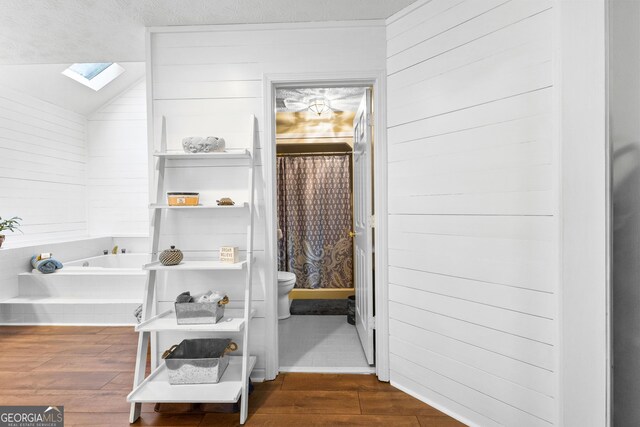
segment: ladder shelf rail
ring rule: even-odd
[[[256,195],[255,174],[257,143],[255,135],[255,116],[249,115],[249,128],[251,141],[250,149],[230,149],[225,153],[201,153],[193,154],[167,151],[167,118],[163,116],[161,126],[160,151],[152,153],[156,160],[156,202],[149,206],[152,213],[151,224],[151,262],[143,267],[147,271],[141,323],[135,328],[139,334],[132,392],[127,396],[131,406],[129,423],[134,423],[140,416],[142,402],[209,402],[228,403],[240,400],[240,423],[244,424],[248,416],[249,378],[257,359],[250,354],[250,324],[255,312],[252,306],[254,223]],[[223,162],[228,159],[247,159],[249,198],[240,207],[248,210],[246,259],[231,265],[213,261],[186,261],[173,271],[208,270],[212,274],[219,270],[245,272],[245,282],[243,307],[229,311],[222,322],[212,325],[174,325],[175,314],[173,310],[166,310],[158,314],[156,288],[159,272],[170,269],[159,264],[159,243],[161,235],[163,212],[170,208],[161,204],[165,191],[165,173],[168,160],[183,163],[190,161],[212,160]],[[206,332],[212,334],[242,332],[242,356],[230,356],[230,364],[219,384],[194,385],[194,387],[172,386],[166,381],[166,365],[158,362],[157,335],[158,331],[191,332]],[[151,374],[145,377],[148,345],[151,345]],[[201,206],[198,208],[210,208],[212,213],[218,211],[215,206]],[[205,163],[206,167],[218,167],[214,164]],[[191,211],[177,208],[176,212]],[[236,160],[232,166],[238,165]]]

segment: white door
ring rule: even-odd
[[[353,180],[354,228],[352,234],[354,245],[354,282],[356,301],[356,328],[369,364],[374,364],[373,286],[372,267],[372,229],[370,225],[372,211],[371,136],[371,115],[370,111],[371,99],[371,90],[367,88],[353,122],[354,134],[353,165]]]

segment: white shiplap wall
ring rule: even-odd
[[[147,235],[149,231],[147,135],[146,96],[145,82],[141,81],[89,116],[88,121],[88,180],[89,234],[95,236],[101,235],[116,236]]]
[[[262,83],[264,74],[311,73],[312,80],[318,72],[351,73],[363,70],[382,70],[385,66],[385,25],[380,21],[340,22],[342,23],[214,26],[183,29],[152,29],[150,51],[153,113],[155,133],[153,137],[155,147],[159,146],[161,116],[167,116],[168,143],[177,149],[181,136],[201,135],[205,132],[215,132],[234,145],[251,143],[238,138],[246,127],[246,119],[251,113],[257,117],[258,159],[262,162],[264,112]],[[167,217],[167,233],[162,239],[161,247],[174,243],[193,256],[214,256],[220,244],[236,244],[242,248],[246,247],[242,221],[230,213],[215,213],[225,217],[218,220],[207,217],[200,212],[186,213],[171,212]],[[176,168],[168,172],[167,180],[170,189],[185,191],[219,187],[221,191],[204,194],[208,197],[232,195],[242,197],[241,187],[246,182],[244,170],[229,166],[221,171],[204,168],[188,170]],[[266,286],[275,287],[276,283],[264,283],[264,214],[263,192],[265,184],[259,167],[257,185],[261,199],[258,215],[256,250],[257,259],[254,292],[258,313],[253,322],[253,353],[258,356],[256,376],[264,376],[265,360],[265,341],[264,297]],[[215,276],[193,273],[180,283],[176,276],[160,286],[161,305],[168,306],[178,293],[186,289],[197,291],[205,287],[222,287],[230,292],[232,301],[238,303],[242,297],[241,275],[230,273]],[[163,335],[159,341],[161,350],[178,341],[180,337]],[[190,114],[202,116],[188,124]]]
[[[6,87],[0,87],[0,216],[4,218],[15,216],[23,218],[22,234],[8,234],[7,246],[24,241],[64,239],[85,235],[87,231],[86,187],[86,118],[80,115],[18,92]]]
[[[435,0],[420,1],[387,20],[387,75],[388,95],[390,343],[392,383],[476,426],[547,426],[557,424],[558,370],[558,314],[557,145],[553,133],[553,68],[552,64],[553,2],[545,0]]]

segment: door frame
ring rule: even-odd
[[[264,181],[264,197],[266,229],[265,234],[265,345],[266,349],[265,376],[267,380],[275,379],[279,372],[277,299],[277,219],[275,213],[277,202],[276,179],[275,90],[282,87],[369,86],[373,87],[373,149],[374,159],[373,172],[375,225],[374,232],[375,257],[374,261],[375,277],[374,287],[375,311],[375,332],[376,374],[381,381],[389,381],[388,284],[388,249],[387,236],[388,232],[387,187],[386,74],[384,70],[373,70],[354,73],[343,72],[264,74],[263,79],[264,121],[264,141],[262,153],[262,162]]]

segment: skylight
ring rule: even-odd
[[[75,63],[63,71],[62,74],[96,91],[97,91],[108,84],[125,71],[121,66],[116,63]]]
[[[113,64],[111,63],[74,63],[69,69],[74,72],[80,75],[89,80],[93,79],[93,78],[99,74],[107,68]]]

